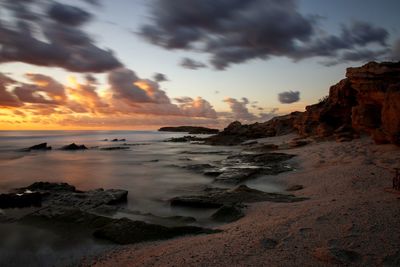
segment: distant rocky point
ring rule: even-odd
[[[180,126],[176,127],[163,127],[158,130],[158,131],[171,132],[186,132],[190,134],[218,134],[219,132],[219,130],[210,128],[193,126]]]
[[[266,122],[243,125],[237,121],[233,122],[220,133],[209,138],[206,143],[214,145],[236,145],[248,140],[283,135],[294,132],[304,137],[334,138],[340,142],[349,141],[361,134],[369,134],[377,144],[390,143],[400,145],[400,62],[395,63],[387,62],[381,63],[371,62],[361,67],[347,69],[346,78],[330,88],[329,95],[316,104],[307,106],[305,112],[294,112],[287,115],[276,117]]]

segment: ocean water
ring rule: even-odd
[[[195,217],[197,225],[210,226],[209,217],[214,211],[170,207],[168,200],[173,197],[198,193],[211,184],[212,178],[197,174],[181,167],[191,164],[208,163],[221,160],[227,156],[212,152],[239,152],[237,147],[218,147],[186,143],[171,143],[162,141],[172,137],[184,136],[186,133],[173,133],[150,131],[0,131],[0,193],[16,188],[27,186],[37,181],[66,182],[75,186],[80,190],[87,190],[99,188],[110,189],[124,189],[129,191],[126,207],[135,213],[116,213],[114,217],[127,217],[134,220],[143,220],[154,223],[166,224],[166,221],[148,221],[148,217],[140,215],[149,213],[165,217],[178,215]],[[104,244],[98,240],[82,239],[79,234],[73,233],[69,239],[43,228],[24,225],[0,224],[0,265],[13,266],[43,266],[74,265],[80,258],[109,248],[110,244]],[[248,183],[252,187],[268,191],[279,191],[279,186],[275,186],[267,176]],[[20,150],[46,141],[54,149],[47,151],[20,152]],[[73,143],[86,145],[90,149],[82,151],[63,151],[58,148]],[[118,150],[106,151],[99,148],[120,146],[124,143],[131,144],[127,150]],[[103,141],[111,139],[127,139],[122,142]]]

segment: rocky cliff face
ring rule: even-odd
[[[392,143],[400,145],[400,63],[381,63],[371,62],[361,67],[347,69],[346,78],[330,88],[329,96],[318,104],[307,106],[305,112],[296,112],[283,116],[274,118],[267,122],[248,125],[242,125],[238,122],[232,123],[219,134],[211,139],[209,143],[220,143],[229,139],[228,144],[240,143],[244,140],[286,134],[290,132],[296,132],[302,136],[334,137],[339,141],[351,140],[363,133],[369,134],[378,143]]]

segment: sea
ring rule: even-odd
[[[165,220],[157,222],[157,217],[182,216],[196,217],[195,225],[212,226],[209,218],[213,211],[170,207],[168,200],[176,196],[197,194],[213,183],[211,178],[184,168],[187,165],[207,163],[224,160],[227,154],[241,151],[239,147],[212,146],[188,143],[163,142],[167,139],[187,135],[187,133],[176,133],[152,131],[0,131],[0,193],[8,192],[14,188],[25,187],[37,181],[65,182],[75,186],[78,190],[90,190],[99,188],[128,190],[128,200],[125,208],[135,212],[129,213],[116,213],[114,217],[127,217],[133,220],[149,220],[140,214],[154,214],[152,223],[166,224]],[[110,244],[103,244],[95,240],[81,240],[72,236],[69,240],[45,229],[11,224],[0,224],[0,266],[54,266],[73,265],[84,256],[110,248]],[[277,192],[282,190],[281,186],[268,176],[246,183],[251,187],[270,192]],[[53,150],[22,152],[24,148],[46,142]],[[90,149],[78,151],[64,151],[59,148],[72,143],[83,144]],[[103,150],[103,148],[126,146],[130,149],[116,150]],[[124,141],[112,141],[115,139]]]

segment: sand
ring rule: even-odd
[[[99,258],[95,262],[83,263],[95,266],[336,266],[396,266],[400,260],[400,194],[386,192],[385,188],[391,187],[394,174],[393,168],[400,167],[400,149],[392,145],[374,145],[370,139],[366,137],[351,142],[337,143],[333,141],[316,142],[304,147],[281,151],[299,155],[291,161],[297,166],[296,171],[279,175],[275,179],[288,186],[299,184],[305,188],[294,193],[299,196],[309,197],[310,200],[294,203],[271,203],[267,202],[252,204],[245,210],[246,216],[238,221],[219,227],[224,232],[210,235],[190,236],[164,241],[144,243],[122,247]],[[271,143],[280,143],[294,136],[271,138],[264,141]]]

